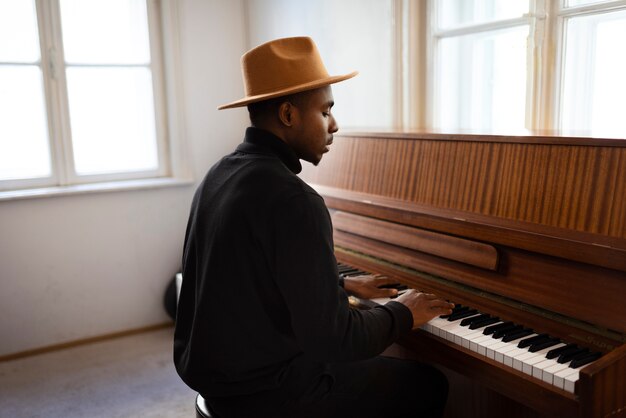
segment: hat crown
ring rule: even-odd
[[[274,40],[261,45],[249,51],[241,57],[241,67],[246,97],[230,103],[218,106],[218,110],[243,106],[257,102],[326,86],[354,77],[358,72],[354,71],[349,74],[330,76],[324,65],[316,45],[310,37],[295,37]]]
[[[280,39],[263,44],[251,50],[242,56],[241,63],[243,80],[247,96],[256,96],[329,77],[318,50],[312,39],[308,37],[293,37]]]

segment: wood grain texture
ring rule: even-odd
[[[441,364],[464,377],[547,416],[614,417],[626,416],[626,306],[623,301],[626,294],[626,140],[563,139],[535,136],[508,137],[428,134],[369,134],[337,136],[331,151],[317,168],[306,167],[301,176],[321,193],[333,214],[335,251],[338,260],[367,271],[382,274],[413,287],[515,322],[606,354],[600,360],[583,368],[574,396],[444,341],[417,332],[400,342],[411,352]],[[464,241],[484,244],[496,251],[499,263],[491,270],[439,252],[437,238],[454,237],[463,241],[449,241],[451,247],[463,253]],[[474,410],[473,416],[502,416],[492,406],[493,398],[480,395],[480,408],[468,393],[459,410]],[[433,234],[420,240],[422,230]]]
[[[626,306],[623,302],[623,296],[626,292],[626,282],[612,271],[596,269],[584,264],[570,263],[555,264],[553,259],[511,249],[499,249],[503,259],[498,273],[465,265],[426,254],[338,231],[335,235],[336,253],[343,249],[349,249],[367,257],[381,260],[451,281],[445,285],[418,275],[406,275],[390,268],[383,273],[395,277],[401,276],[415,288],[445,296],[456,302],[463,298],[462,293],[455,284],[468,286],[479,292],[487,292],[517,301],[519,306],[502,306],[498,314],[508,318],[514,317],[521,322],[531,306],[553,313],[580,320],[599,329],[610,329],[626,337]],[[599,351],[613,348],[624,341],[604,341],[593,333],[568,328],[563,325],[551,329],[543,328],[540,321],[532,326],[555,334],[567,340],[576,340]],[[380,266],[369,264],[369,268],[379,273]],[[494,313],[490,304],[487,312]],[[482,303],[473,300],[472,306]],[[362,260],[357,260],[362,265]]]
[[[335,229],[372,238],[387,243],[423,252],[489,270],[496,270],[498,263],[498,254],[496,249],[491,245],[412,227],[343,212],[334,212],[333,217],[333,222]]]
[[[613,418],[626,417],[626,344],[625,344],[581,370],[580,379],[578,383],[578,390],[583,408],[583,417],[609,417]]]
[[[595,362],[582,368],[580,380],[575,395],[571,394],[442,339],[421,331],[417,331],[398,341],[407,350],[403,356],[437,363],[469,379],[463,394],[453,386],[454,402],[459,403],[445,412],[464,411],[463,415],[454,414],[445,416],[484,417],[494,418],[502,416],[502,407],[515,407],[483,391],[481,387],[489,388],[538,412],[541,416],[558,417],[587,417],[592,418],[623,417],[625,413],[626,385],[626,346],[623,342],[598,339],[592,345],[594,337],[583,333],[570,325],[562,323],[522,310],[512,310],[495,301],[432,281],[427,278],[357,254],[339,249],[335,252],[339,261],[366,271],[385,275],[416,288],[435,293],[454,301],[541,331],[607,354]],[[459,383],[451,380],[452,385]]]
[[[430,135],[428,140],[414,135],[409,138],[382,136],[355,137],[337,135],[329,153],[325,155],[318,168],[306,165],[301,176],[310,183],[401,200],[435,208],[447,209],[619,238],[626,239],[626,141],[594,146],[584,141],[581,145],[542,143],[540,138],[518,138],[516,142],[499,142],[439,139]]]

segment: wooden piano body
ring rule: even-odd
[[[337,260],[368,271],[385,274],[418,289],[439,294],[457,303],[462,303],[604,353],[600,359],[582,368],[574,395],[418,329],[400,343],[412,356],[440,364],[453,378],[447,416],[501,416],[626,417],[626,140],[555,137],[401,133],[375,134],[353,133],[335,136],[334,143],[318,167],[306,166],[300,176],[322,194],[333,216]]]

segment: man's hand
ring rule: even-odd
[[[402,303],[410,309],[413,316],[413,329],[418,328],[424,324],[437,316],[451,314],[454,304],[446,301],[433,294],[421,293],[413,289],[411,289],[396,299],[396,301]]]
[[[378,287],[396,283],[398,283],[384,276],[376,275],[360,275],[362,276],[344,277],[344,288],[348,293],[360,298],[365,299],[379,298],[396,296],[399,292],[395,289],[384,288],[382,289]]]

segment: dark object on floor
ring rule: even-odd
[[[219,418],[215,413],[211,412],[204,398],[199,394],[198,394],[196,398],[196,418]]]
[[[174,276],[168,284],[167,288],[166,288],[163,300],[165,310],[172,320],[175,320],[176,316],[177,301],[176,282],[176,276]]]

